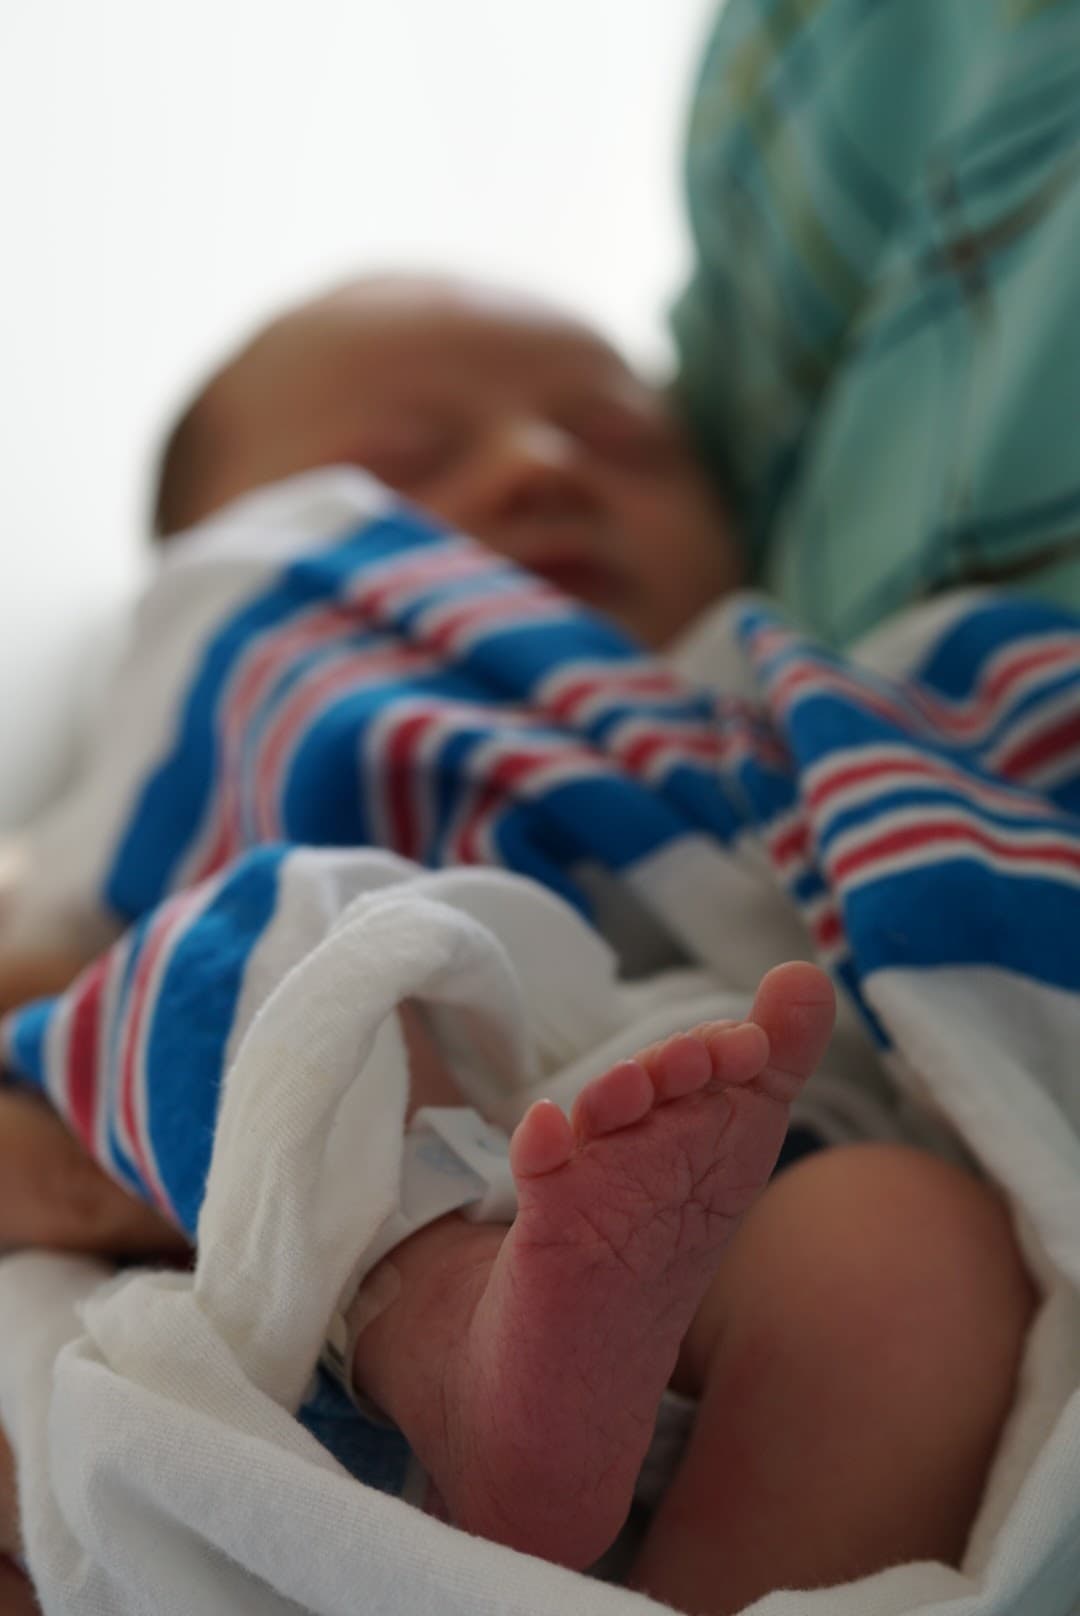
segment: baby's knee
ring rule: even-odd
[[[1011,1384],[1021,1344],[1034,1307],[1034,1291],[1016,1242],[1008,1209],[996,1193],[971,1173],[932,1156],[903,1147],[870,1144],[835,1148],[804,1162],[775,1183],[766,1199],[777,1250],[778,1281],[795,1310],[807,1314],[846,1360],[893,1367],[928,1393],[945,1390],[953,1371],[994,1385]]]

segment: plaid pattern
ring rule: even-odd
[[[942,589],[968,582],[996,582],[1080,607],[1080,83],[1080,0],[731,0],[722,10],[704,61],[691,123],[687,173],[698,270],[673,315],[684,397],[709,458],[729,484],[743,515],[758,579],[820,637],[848,644],[891,611]]]

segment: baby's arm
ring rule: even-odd
[[[90,952],[59,945],[54,948],[38,947],[0,947],[0,1016],[40,998],[51,997],[64,991],[91,960]]]
[[[121,1190],[95,1165],[74,1136],[43,1102],[26,1093],[0,1087],[0,1250],[37,1246],[126,1255],[175,1250],[176,1232]],[[46,927],[26,924],[35,907],[31,839],[11,837],[0,843],[0,1016],[33,1001],[62,993],[94,956],[87,939],[78,942],[76,927],[67,932],[58,926],[52,939]],[[3,1505],[3,1478],[0,1474],[0,1511]]]
[[[95,1165],[72,1134],[41,1101],[27,1094],[0,1087],[0,1251],[22,1247],[49,1247],[126,1255],[172,1249],[175,1234],[123,1192]],[[32,834],[25,838],[11,837],[0,843],[0,1016],[36,1000],[61,994],[91,960],[95,951],[74,929],[57,926],[53,936],[43,917],[34,918]],[[0,1475],[0,1509],[3,1502],[3,1479]]]

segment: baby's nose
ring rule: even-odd
[[[476,454],[474,490],[478,517],[503,519],[566,508],[577,510],[592,500],[586,457],[575,437],[555,424],[538,421],[508,422],[492,433]]]
[[[507,423],[499,432],[492,435],[492,452],[527,467],[562,469],[576,464],[580,457],[580,445],[571,433],[554,423],[538,420],[525,420]]]

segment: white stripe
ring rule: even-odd
[[[112,1133],[119,1133],[119,1115],[116,1104],[118,1074],[110,1055],[117,1004],[132,944],[132,933],[128,932],[110,951],[106,976],[101,991],[97,1049],[96,1053],[97,1071],[95,1130],[95,1152],[99,1161],[116,1165],[112,1147]],[[109,1126],[114,1120],[117,1126]]]

